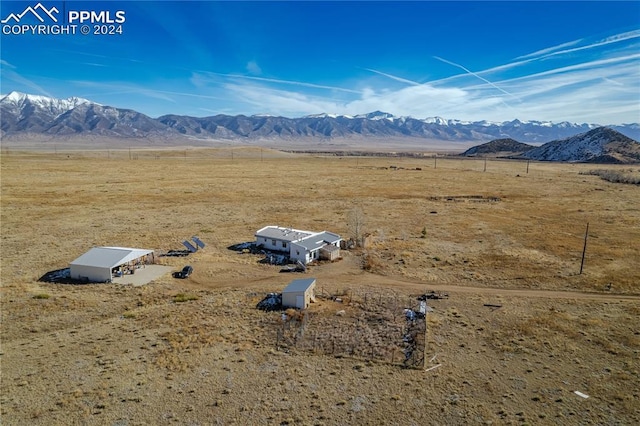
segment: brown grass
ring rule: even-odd
[[[439,159],[435,170],[432,159],[298,156],[268,149],[213,150],[133,151],[131,160],[127,150],[44,153],[12,151],[1,158],[1,260],[2,372],[0,408],[4,424],[163,424],[416,424],[511,423],[634,424],[640,422],[638,300],[640,278],[640,188],[581,174],[594,166],[532,163],[527,174],[525,162],[489,161],[484,173],[484,160]],[[362,250],[344,252],[342,261],[312,266],[306,276],[318,278],[317,292],[343,300],[320,299],[309,309],[308,328],[314,337],[329,335],[349,353],[360,347],[374,348],[338,358],[313,347],[277,351],[276,344],[280,313],[256,311],[257,295],[280,290],[294,277],[259,263],[259,256],[228,251],[227,246],[252,239],[255,231],[268,223],[349,234],[347,215],[356,206],[362,209],[373,242]],[[180,241],[197,234],[208,246],[187,259],[195,271],[186,281],[165,276],[145,287],[47,284],[36,280],[47,271],[61,268],[94,245],[134,246],[158,250],[181,249]],[[429,301],[427,339],[428,366],[442,365],[430,371],[405,370],[378,360],[403,355],[392,343],[403,326],[402,309],[430,289],[448,291],[450,299]],[[583,275],[578,274],[586,222],[590,229]],[[177,270],[185,265],[185,258],[159,258]],[[591,395],[586,401],[574,395],[575,389]],[[351,337],[358,326],[360,341]]]

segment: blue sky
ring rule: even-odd
[[[66,35],[6,34],[17,22],[8,20],[1,36],[1,94],[16,91],[62,98],[78,96],[106,105],[133,109],[154,117],[170,113],[197,116],[224,114],[268,114],[295,117],[322,112],[353,115],[379,110],[400,116],[439,117],[472,121],[543,120],[615,124],[640,122],[640,2],[562,2],[480,1],[348,2],[292,1],[286,2],[132,1],[126,2],[40,1],[45,8],[57,7],[60,19],[71,11],[108,11],[113,20],[117,11],[124,11],[125,22],[121,24],[122,34],[100,35],[79,33]],[[1,1],[0,16],[3,20],[38,4],[37,0],[29,2]],[[32,15],[27,13],[18,24],[39,24]]]

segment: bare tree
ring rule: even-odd
[[[365,217],[364,213],[360,207],[355,207],[348,213],[347,220],[347,224],[350,234],[351,238],[355,241],[357,247],[363,247],[363,242],[365,221]]]

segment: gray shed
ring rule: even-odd
[[[294,280],[282,291],[282,304],[284,308],[291,308],[306,309],[311,301],[315,301],[315,296],[314,291],[316,283],[316,278],[309,278],[307,279],[300,279]]]

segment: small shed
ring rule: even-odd
[[[340,256],[340,248],[337,246],[331,244],[327,244],[321,248],[320,251],[320,259],[322,259],[332,261],[337,260]]]
[[[149,263],[153,263],[153,250],[119,247],[94,247],[70,263],[70,278],[90,282],[111,282],[113,274],[121,275],[127,272],[134,273],[135,269]]]
[[[309,305],[310,302],[315,301],[315,296],[314,291],[316,283],[316,278],[309,278],[307,279],[300,279],[294,280],[282,291],[282,306],[285,308],[291,308],[306,309]]]

